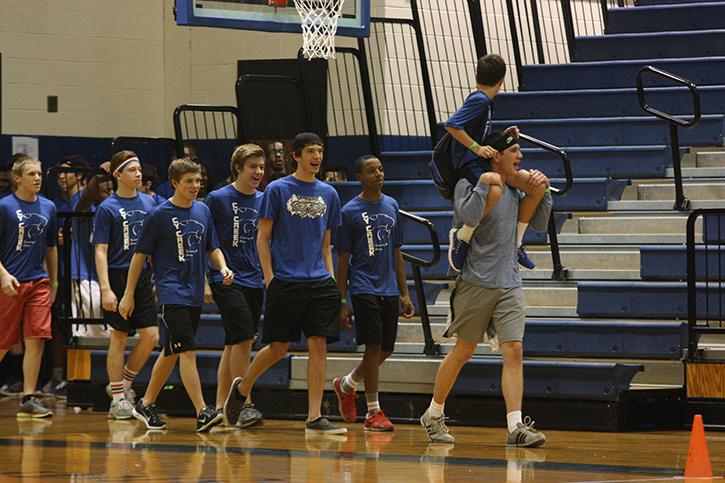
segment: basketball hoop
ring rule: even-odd
[[[334,41],[338,23],[344,0],[294,0],[295,6],[300,17],[303,34],[303,55],[309,60],[316,58],[328,59],[335,58],[335,52]]]

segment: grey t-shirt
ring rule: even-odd
[[[467,257],[461,276],[467,283],[488,288],[514,288],[522,285],[517,260],[516,232],[519,204],[523,193],[505,185],[501,199],[485,218],[480,219],[487,201],[489,185],[480,182],[474,187],[465,178],[458,181],[454,194],[454,226],[460,226],[464,224],[475,227]],[[530,229],[541,232],[546,231],[552,204],[551,194],[547,192],[538,207],[529,225]]]

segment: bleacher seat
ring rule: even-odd
[[[650,33],[616,34],[601,36],[584,36],[576,38],[575,60],[584,62],[588,61],[625,60],[651,58],[677,58],[719,56],[725,55],[725,30],[712,29],[714,30],[656,32]]]

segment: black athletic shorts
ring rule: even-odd
[[[189,351],[195,350],[196,346],[195,339],[200,319],[202,308],[183,305],[175,305],[162,305],[161,322],[166,329],[162,347],[165,355],[177,354]]]
[[[399,311],[399,296],[381,296],[369,294],[351,295],[352,305],[356,328],[357,345],[370,344],[381,345],[383,351],[393,352],[397,334]]]
[[[340,336],[340,295],[335,282],[332,278],[316,282],[288,282],[274,278],[267,289],[265,309],[265,317],[263,329],[263,343],[278,342],[294,342],[299,340],[302,332],[306,337],[317,336],[327,337],[328,343],[338,341]]]
[[[216,305],[220,311],[225,333],[225,345],[231,345],[252,339],[256,336],[262,308],[264,292],[262,288],[251,288],[236,284],[227,286],[220,282],[214,282],[210,284]]]
[[[103,310],[103,322],[115,330],[132,334],[136,329],[157,326],[158,313],[153,294],[153,286],[151,280],[151,270],[145,268],[141,273],[134,293],[134,309],[129,319],[123,319],[118,312],[110,312]],[[109,283],[119,303],[124,294],[126,286],[128,269],[108,269]]]

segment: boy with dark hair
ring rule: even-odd
[[[94,217],[95,263],[100,286],[104,322],[111,328],[107,358],[107,368],[109,380],[108,391],[112,399],[109,412],[109,419],[129,419],[133,417],[132,413],[135,396],[131,387],[135,377],[145,364],[158,341],[157,311],[154,300],[150,268],[144,267],[136,288],[134,313],[126,320],[117,313],[118,300],[123,296],[132,256],[143,227],[145,217],[157,205],[150,196],[138,192],[142,182],[141,163],[133,151],[120,151],[110,159],[110,172],[117,182],[117,191],[99,205]],[[139,339],[124,367],[124,355],[127,336],[134,331],[139,332]]]
[[[476,78],[477,90],[469,95],[463,105],[442,125],[456,141],[451,143],[451,159],[459,177],[474,183],[482,173],[491,171],[491,159],[498,151],[483,141],[490,133],[492,99],[499,93],[505,79],[506,69],[505,61],[498,54],[490,54],[478,59]],[[535,268],[535,263],[527,256],[523,243],[524,233],[539,203],[544,195],[543,188],[530,182],[531,172],[524,170],[520,170],[506,180],[509,186],[524,192],[527,196],[520,205],[516,233],[518,263],[529,269]],[[475,226],[464,225],[459,227],[454,226],[449,237],[449,263],[455,272],[460,272],[465,262]],[[514,126],[513,130],[517,136],[518,130]]]
[[[133,411],[134,416],[145,423],[148,429],[155,430],[165,429],[166,425],[159,416],[155,401],[179,359],[181,379],[197,413],[197,432],[205,432],[221,422],[222,416],[214,407],[205,405],[196,364],[195,341],[203,303],[204,276],[207,266],[206,253],[210,261],[220,272],[225,284],[232,284],[234,274],[227,266],[217,238],[210,212],[206,205],[195,200],[202,184],[199,164],[186,159],[179,159],[172,162],[169,168],[169,176],[175,194],[166,202],[155,209],[147,216],[130,265],[126,287],[118,309],[121,316],[126,319],[134,314],[136,287],[147,257],[151,256],[155,281],[162,310],[162,322],[166,330],[163,348],[157,359],[144,397],[138,401]]]
[[[293,157],[297,165],[294,173],[271,183],[265,191],[261,207],[257,245],[267,293],[262,341],[268,345],[259,351],[243,378],[238,376],[234,381],[224,406],[225,419],[228,425],[237,420],[257,378],[287,354],[290,342],[299,340],[302,331],[307,337],[309,360],[307,376],[308,398],[308,418],[306,422],[306,434],[338,434],[347,432],[346,428],[336,426],[320,414],[326,371],[327,343],[339,340],[340,296],[333,277],[333,266],[330,239],[332,230],[340,226],[340,208],[338,195],[332,187],[316,179],[323,161],[323,141],[314,133],[300,133],[295,137]]]
[[[25,353],[23,361],[23,395],[20,408],[17,414],[17,418],[45,418],[53,414],[34,397],[43,351],[44,341],[51,339],[51,306],[54,301],[58,286],[57,273],[57,247],[56,209],[52,202],[38,195],[42,182],[42,170],[40,161],[27,157],[15,162],[12,168],[13,181],[16,187],[15,193],[0,200],[0,290],[0,361],[12,346],[20,341],[21,335],[25,343]]]
[[[534,429],[534,424],[529,417],[522,419],[523,380],[523,341],[525,321],[525,306],[521,280],[516,260],[516,231],[513,224],[523,202],[520,192],[509,185],[508,180],[519,172],[519,166],[523,157],[516,136],[511,132],[496,131],[484,140],[497,151],[491,159],[491,170],[480,175],[475,185],[465,178],[458,181],[454,195],[454,222],[462,222],[475,228],[467,260],[452,292],[450,322],[443,336],[456,338],[455,348],[445,356],[437,372],[433,396],[429,407],[420,420],[431,442],[453,443],[454,439],[445,424],[444,405],[461,369],[473,355],[491,326],[499,340],[503,361],[501,387],[505,402],[508,432],[506,442],[508,446],[535,447],[545,443],[546,437]],[[538,205],[531,220],[532,228],[538,231],[545,231],[552,206],[551,196],[548,192]],[[540,172],[531,170],[532,185],[548,188],[548,179]]]
[[[245,144],[236,148],[231,157],[230,169],[233,183],[211,192],[204,201],[211,213],[224,256],[235,276],[233,285],[225,286],[220,272],[210,267],[205,294],[206,302],[217,302],[225,331],[225,344],[218,370],[216,405],[218,409],[222,408],[234,378],[243,376],[249,365],[252,344],[257,333],[264,294],[264,286],[256,243],[259,214],[263,193],[256,190],[264,176],[265,162],[263,149],[256,144]],[[251,403],[243,408],[238,421],[229,421],[243,427],[260,421],[254,415],[257,411]]]
[[[355,318],[357,343],[366,345],[363,359],[357,367],[347,375],[332,381],[337,396],[341,415],[347,422],[355,422],[357,414],[355,389],[364,379],[367,410],[363,428],[368,431],[393,431],[393,426],[380,407],[378,395],[379,367],[393,352],[397,332],[399,307],[402,303],[404,317],[409,318],[414,315],[414,307],[409,296],[401,251],[402,237],[398,211],[399,207],[395,199],[383,194],[384,171],[380,160],[374,156],[362,156],[356,163],[357,176],[363,191],[342,208],[342,226],[338,233],[337,247],[339,252],[337,271],[337,282],[341,297],[341,324],[347,328],[351,327],[351,312],[346,299],[348,281]]]

